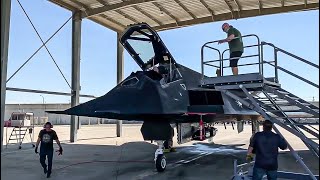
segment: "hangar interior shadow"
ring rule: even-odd
[[[155,151],[157,146],[148,142],[141,141],[139,142],[131,142],[125,143],[119,146],[113,145],[66,144],[62,144],[64,151],[62,156],[54,155],[53,173],[51,179],[143,179],[213,179],[231,179],[233,171],[233,162],[236,158],[239,164],[246,162],[246,150],[240,147],[245,144],[236,144],[232,145],[209,143],[194,143],[189,146],[177,146],[176,152],[166,153],[167,163],[168,163],[166,171],[162,173],[156,172],[153,160]],[[1,154],[1,178],[13,180],[18,179],[46,179],[42,171],[39,161],[39,156],[35,154],[31,144],[25,144],[22,150],[8,151]],[[289,152],[281,152],[279,156],[279,170],[299,172],[304,173],[303,169],[295,160]],[[319,163],[308,150],[304,151],[298,151],[299,154],[304,160],[314,173],[319,173]],[[182,160],[191,162],[186,163],[180,162]],[[204,155],[200,152],[207,152],[208,154]],[[59,149],[55,143],[55,149]]]

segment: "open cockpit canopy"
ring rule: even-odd
[[[128,52],[137,63],[144,71],[150,68],[160,64],[176,64],[172,56],[165,46],[160,38],[157,33],[152,30],[149,25],[145,24],[136,24],[138,25],[133,25],[126,29],[123,34],[120,40],[121,44],[125,47]]]

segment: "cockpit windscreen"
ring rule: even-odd
[[[141,59],[145,65],[150,59],[151,59],[155,56],[155,52],[153,46],[152,41],[150,38],[150,36],[145,36],[148,34],[142,34],[138,32],[134,32],[127,40],[127,41]]]

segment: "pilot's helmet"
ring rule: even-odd
[[[168,70],[163,66],[159,65],[161,66],[158,66],[159,72],[161,74],[168,74]]]

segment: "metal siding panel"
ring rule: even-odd
[[[71,5],[73,7],[77,9],[82,8],[80,6],[73,1],[71,0],[63,0],[63,2],[64,2]]]
[[[127,25],[136,23],[126,18],[122,15],[114,11],[107,11],[109,12],[105,12],[104,14],[109,17],[116,21],[117,21],[122,24],[126,26]]]
[[[238,5],[236,4],[235,0],[226,0],[231,7],[232,7],[233,11],[239,11]]]
[[[101,25],[107,26],[111,27],[115,29],[120,29],[124,28],[120,26],[100,16],[95,16],[97,17],[92,17],[92,19],[96,20],[96,21],[101,23]]]
[[[94,3],[90,4],[90,8],[92,9],[97,8],[105,6],[98,2],[96,3]]]
[[[319,3],[319,0],[308,0],[308,4],[315,3]]]
[[[277,7],[281,7],[281,1],[279,0],[261,0],[262,4],[263,4],[263,8],[270,8]]]
[[[287,6],[300,5],[306,4],[304,2],[304,1],[305,0],[285,0],[284,2],[286,3],[283,5]]]
[[[89,5],[97,1],[93,0],[74,0],[76,1],[86,5]]]
[[[120,3],[124,1],[121,0],[104,0],[109,4],[111,4],[109,5]]]
[[[192,19],[192,18],[180,5],[175,2],[171,0],[169,1],[164,2],[166,3],[162,2],[158,2],[159,4],[169,12],[180,21],[183,21]]]
[[[216,14],[222,14],[230,12],[229,8],[225,2],[224,0],[208,0],[206,1],[208,5],[208,6],[212,8],[212,9],[215,13]]]
[[[139,7],[149,14],[156,18],[157,19],[164,24],[174,23],[174,20],[171,19],[171,17],[165,14],[164,13],[161,17],[160,15],[161,13],[158,7],[157,8],[154,4],[150,3],[146,3],[144,4],[136,5]]]
[[[242,10],[246,10],[259,9],[259,0],[238,0],[242,8]]]
[[[156,0],[156,2],[169,12],[179,21],[183,21],[192,20],[192,17],[178,4],[173,0]],[[163,24],[170,24],[175,23],[175,20],[165,13],[161,15],[160,9],[151,2],[147,2],[140,4],[136,5],[144,11]],[[198,18],[210,16],[210,12],[205,8],[199,0],[179,0],[188,10]],[[61,0],[61,3],[68,7],[63,8],[68,8],[81,9],[81,3],[91,8],[97,8],[103,5],[96,0]],[[230,13],[230,9],[224,0],[204,0],[209,7],[214,11],[215,15],[224,14]],[[123,12],[130,16],[138,21],[145,22],[153,26],[158,26],[158,24],[148,17],[142,13],[136,10],[132,7],[127,7],[122,9]],[[122,15],[112,10],[107,12],[103,13],[104,14],[112,19],[112,20],[117,21],[125,26],[131,24],[135,23]],[[248,10],[259,9],[259,0],[237,0],[242,8],[242,10]],[[278,7],[282,7],[281,0],[261,0],[264,9]],[[119,30],[119,25],[110,21],[99,16],[95,16],[95,21],[100,22],[112,28],[118,28]],[[285,0],[285,6],[303,5],[305,3],[304,0]],[[125,0],[103,0],[108,4],[115,4],[123,2]],[[237,6],[234,0],[227,0],[232,7],[234,12],[238,10]],[[319,0],[308,0],[308,4],[319,3]],[[56,4],[60,4],[57,1]]]
[[[101,7],[102,5],[95,0],[78,0],[74,3],[78,2],[87,6],[91,8],[92,8],[98,5]]]
[[[199,1],[189,0],[185,0],[187,1],[181,1],[186,7],[187,8],[198,18],[209,16],[211,15],[210,13],[204,5],[203,7],[203,4]]]
[[[134,8],[133,7],[129,7],[127,8],[121,9],[123,12],[132,17],[138,21],[141,22],[145,22],[152,26],[154,26],[159,25],[151,19],[140,12]]]

